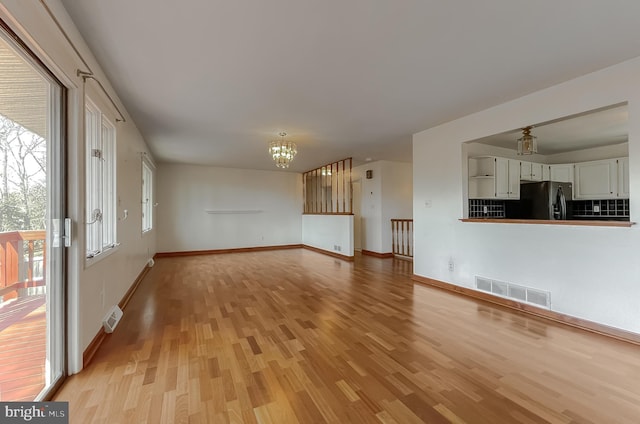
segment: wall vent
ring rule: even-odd
[[[482,291],[490,293],[500,297],[506,298],[548,309],[550,309],[550,292],[511,283],[499,281],[483,277],[476,276],[475,281],[476,285],[476,289]]]
[[[123,315],[123,311],[116,305],[114,305],[104,318],[103,323],[103,328],[106,333],[112,333],[116,327]]]

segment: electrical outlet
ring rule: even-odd
[[[450,272],[453,272],[454,270],[454,261],[452,257],[450,260],[449,258],[448,268]]]

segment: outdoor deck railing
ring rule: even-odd
[[[0,233],[0,303],[18,297],[20,289],[43,286],[45,282],[45,268],[44,270],[46,247],[45,243],[46,235],[46,230],[34,230],[30,231],[16,231]]]

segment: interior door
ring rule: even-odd
[[[61,239],[64,208],[64,184],[63,177],[64,151],[62,147],[64,99],[63,87],[17,38],[0,27],[0,401],[28,401],[45,399],[65,375],[64,288],[64,254]]]

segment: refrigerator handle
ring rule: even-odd
[[[567,218],[567,210],[566,199],[562,189],[562,187],[558,187],[557,197],[556,201],[559,203],[560,213],[560,219],[562,220],[566,220]]]

